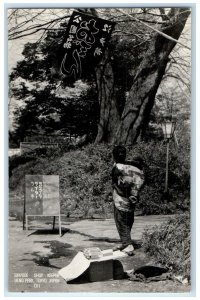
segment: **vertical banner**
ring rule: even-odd
[[[65,50],[63,58],[61,64],[61,70],[62,74],[74,81],[82,77],[85,68],[92,65],[93,67],[99,62],[102,57],[105,48],[107,43],[111,36],[112,31],[114,27],[115,23],[89,15],[82,13],[74,11],[70,19],[68,24],[67,29],[64,40],[62,46]]]

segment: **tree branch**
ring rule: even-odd
[[[59,18],[58,18],[47,22],[42,24],[31,26],[27,28],[16,32],[10,33],[9,34],[9,39],[11,40],[21,38],[21,37],[36,33],[37,32],[41,30],[45,30],[41,28],[44,26],[48,26],[47,25],[55,23],[62,20],[63,19],[69,18],[71,16],[64,16]],[[23,32],[30,32],[27,34],[22,34],[20,33],[25,33]],[[34,30],[31,32],[29,31]]]
[[[123,13],[136,21],[151,29],[164,37],[174,42],[179,44],[185,48],[189,49],[190,51],[191,49],[191,48],[183,44],[177,40],[168,35],[157,29],[151,26],[140,20],[139,19],[132,16],[128,13],[127,13],[121,9],[116,9],[119,11]]]
[[[162,19],[162,20],[167,21],[171,20],[169,18],[165,13],[165,9],[162,7],[159,8],[160,12],[160,15]]]

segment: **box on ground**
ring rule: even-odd
[[[90,282],[103,281],[109,280],[113,279],[113,261],[111,258],[111,260],[91,262],[90,266],[88,270],[88,279]]]

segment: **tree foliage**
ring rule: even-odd
[[[12,93],[17,100],[23,99],[23,105],[20,105],[15,112],[15,133],[19,140],[23,140],[25,136],[33,134],[55,134],[56,132],[60,134],[74,134],[78,135],[89,134],[96,135],[97,123],[99,111],[96,91],[93,83],[88,84],[78,80],[73,86],[66,86],[58,80],[57,73],[54,72],[55,56],[57,49],[53,45],[57,45],[57,42],[60,37],[60,31],[48,33],[44,41],[39,45],[36,43],[27,43],[24,48],[23,53],[24,59],[18,62],[16,67],[10,75],[10,84]]]
[[[24,59],[18,63],[10,77],[13,94],[15,98],[24,100],[25,105],[18,109],[16,121],[18,133],[26,128],[30,131],[41,129],[47,132],[73,127],[76,122],[77,126],[76,134],[83,134],[78,128],[88,127],[85,133],[92,132],[92,134],[97,133],[97,123],[99,123],[96,141],[133,143],[141,133],[145,131],[151,119],[151,113],[154,106],[157,90],[163,78],[165,82],[165,91],[168,86],[167,79],[173,78],[181,82],[181,89],[185,83],[189,87],[188,81],[179,74],[179,70],[186,72],[188,65],[187,55],[189,46],[184,42],[178,40],[184,28],[185,23],[190,13],[188,8],[173,8],[169,9],[159,8],[131,8],[122,10],[113,8],[107,9],[89,9],[85,11],[116,22],[116,26],[109,45],[109,51],[102,62],[104,68],[88,68],[88,75],[85,79],[92,88],[89,92],[88,99],[82,97],[85,92],[77,94],[75,103],[68,93],[69,91],[64,78],[59,74],[58,69],[60,62],[59,52],[64,33],[72,10],[66,9],[10,10],[8,16],[10,25],[9,32],[10,41],[20,38],[28,37],[35,34],[35,42],[26,44],[23,51]],[[87,116],[89,126],[82,122],[81,114]],[[62,101],[57,92],[61,88],[65,89]],[[97,88],[96,93],[94,90],[95,74],[96,70]],[[151,80],[158,70],[156,82]],[[35,84],[35,88],[30,89],[29,84]],[[186,53],[182,56],[184,44]],[[21,81],[20,85],[16,85],[16,81]],[[126,115],[130,116],[131,122],[127,119]],[[77,84],[73,90],[76,93]],[[97,91],[99,103],[97,105]],[[174,52],[171,50],[177,45]],[[101,82],[104,77],[108,79]],[[143,98],[141,94],[148,95]],[[165,55],[161,58],[161,52]],[[132,115],[134,110],[136,117]],[[93,103],[89,99],[94,99]],[[33,114],[31,118],[31,109]]]

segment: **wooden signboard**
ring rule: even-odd
[[[26,229],[28,229],[28,216],[54,216],[54,221],[53,228],[55,223],[55,217],[58,216],[59,218],[59,232],[61,236],[61,221],[60,210],[59,187],[59,175],[25,175],[25,193],[24,212],[24,216],[26,216]]]

